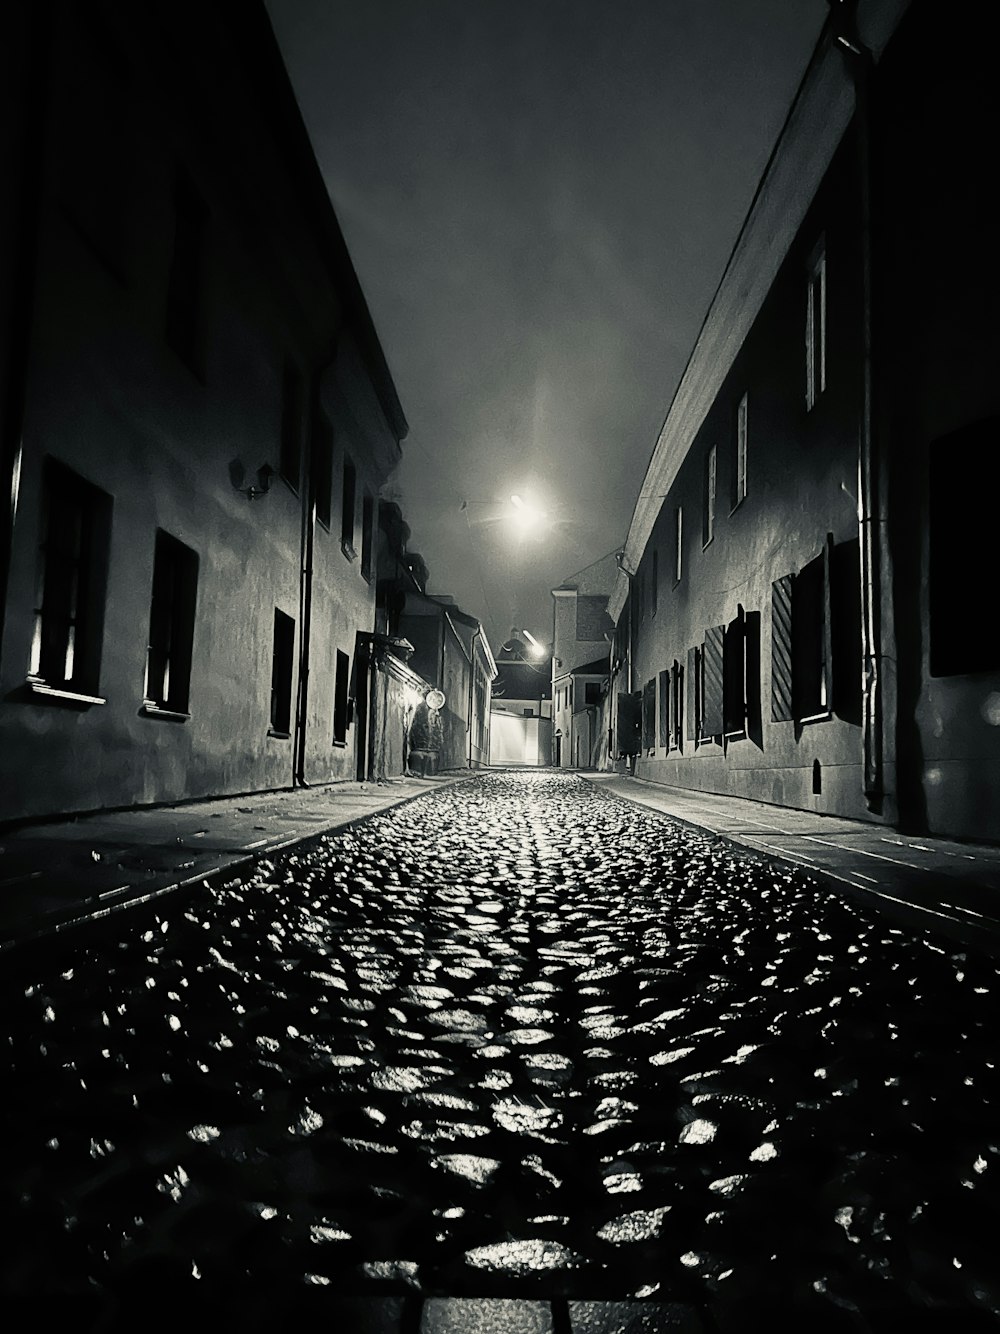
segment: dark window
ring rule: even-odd
[[[316,515],[319,520],[328,530],[331,522],[333,438],[331,428],[325,420],[319,419],[314,435],[314,465]]]
[[[683,572],[683,507],[677,506],[675,513],[675,566],[674,579],[676,584],[681,580]]]
[[[590,682],[585,684],[585,705],[596,705],[600,703],[601,695],[601,686],[599,682]]]
[[[160,529],[156,536],[144,699],[148,703],[173,712],[186,713],[188,708],[199,559],[195,551]]]
[[[832,669],[831,673],[832,709],[841,718],[859,725],[862,721],[862,700],[863,658],[860,553],[859,538],[834,545],[830,553],[830,600]]]
[[[811,410],[826,387],[826,269],[825,248],[821,240],[810,259],[807,276],[806,321],[805,337],[806,351],[806,407]]]
[[[747,494],[748,421],[748,394],[744,393],[737,406],[734,436],[734,456],[732,505],[734,509],[744,500]]]
[[[291,716],[295,623],[293,618],[275,608],[274,625],[270,715],[272,733],[285,737],[290,736]]]
[[[657,611],[658,601],[658,551],[654,549],[652,553],[651,572],[651,584],[650,595],[651,615],[655,615]]]
[[[682,748],[683,730],[682,718],[684,709],[683,686],[683,667],[675,660],[672,667],[671,676],[671,718],[672,726],[670,738],[670,748],[679,750]]]
[[[29,676],[51,688],[92,696],[98,689],[112,501],[108,495],[53,459],[45,463],[40,574]]]
[[[656,683],[654,679],[650,679],[643,688],[642,697],[642,748],[647,751],[653,749],[655,745],[655,727]]]
[[[361,563],[362,573],[366,580],[370,580],[372,576],[374,511],[374,501],[372,496],[366,492],[363,497],[362,516],[362,544]]]
[[[666,749],[668,745],[669,733],[669,706],[670,702],[669,687],[669,674],[667,670],[663,670],[659,673],[658,730],[658,738],[659,746]]]
[[[286,361],[283,374],[280,455],[279,470],[283,478],[297,492],[300,484],[302,451],[303,403],[303,391],[302,378],[296,366]]]
[[[202,340],[202,312],[204,253],[207,213],[204,203],[192,181],[185,173],[178,178],[174,191],[174,211],[175,227],[168,285],[166,329],[167,342],[196,374],[201,372]]]
[[[727,626],[724,633],[723,656],[723,726],[726,736],[745,736],[747,721],[747,644],[745,615],[741,606],[737,615]]]
[[[1000,418],[992,417],[932,443],[929,452],[929,614],[930,670],[936,677],[1000,669],[1000,641],[993,618],[995,597],[990,572],[996,565],[995,507],[1000,483]]]
[[[791,613],[792,629],[791,642],[793,701],[794,716],[801,721],[828,715],[830,705],[829,673],[830,661],[830,632],[828,566],[827,552],[825,550],[795,576],[792,585]]]
[[[341,538],[343,550],[353,559],[356,554],[354,543],[356,498],[356,471],[353,461],[345,454],[343,470],[342,507],[342,525]]]
[[[336,667],[334,697],[333,730],[333,745],[345,745],[348,726],[348,699],[350,664],[349,655],[338,650],[336,656]]]
[[[705,459],[703,515],[703,545],[707,546],[713,540],[716,508],[717,474],[717,447],[713,444],[709,449]]]

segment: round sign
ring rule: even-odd
[[[446,697],[443,692],[436,688],[429,690],[425,697],[426,702],[429,708],[433,710],[439,710],[444,706]]]

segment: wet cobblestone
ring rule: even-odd
[[[489,774],[260,864],[253,876],[177,905],[106,945],[81,947],[3,988],[9,1032],[6,1060],[3,1291],[151,1292],[181,1284],[329,1289],[337,1292],[677,1302],[712,1311],[721,1324],[751,1301],[842,1313],[937,1308],[1000,1313],[994,1249],[998,1218],[997,968],[991,960],[892,928],[791,870],[776,869],[560,774]]]

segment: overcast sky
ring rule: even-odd
[[[383,492],[399,499],[430,573],[430,591],[453,594],[467,611],[481,617],[496,648],[516,625],[547,641],[552,633],[551,588],[623,542],[650,453],[734,240],[828,11],[825,0],[291,0],[267,0],[269,13],[410,426],[402,467]],[[512,492],[547,512],[537,532],[519,537],[510,519]]]

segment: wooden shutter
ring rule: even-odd
[[[793,717],[792,668],[792,575],[786,575],[772,584],[771,631],[771,716],[774,721],[790,721]]]
[[[649,751],[655,747],[655,736],[656,684],[655,679],[650,679],[644,686],[642,696],[642,748]]]
[[[660,746],[665,749],[668,747],[670,731],[669,714],[670,693],[669,688],[669,674],[667,670],[663,670],[659,673],[658,730],[658,741]]]
[[[693,741],[697,739],[697,690],[696,686],[698,667],[698,659],[699,649],[690,647],[687,652],[687,681],[688,685],[685,710],[686,720],[686,735],[688,739]]]
[[[725,632],[725,626],[714,626],[706,630],[704,649],[704,680],[703,735],[708,736],[721,735],[724,729],[723,712],[723,648]]]

